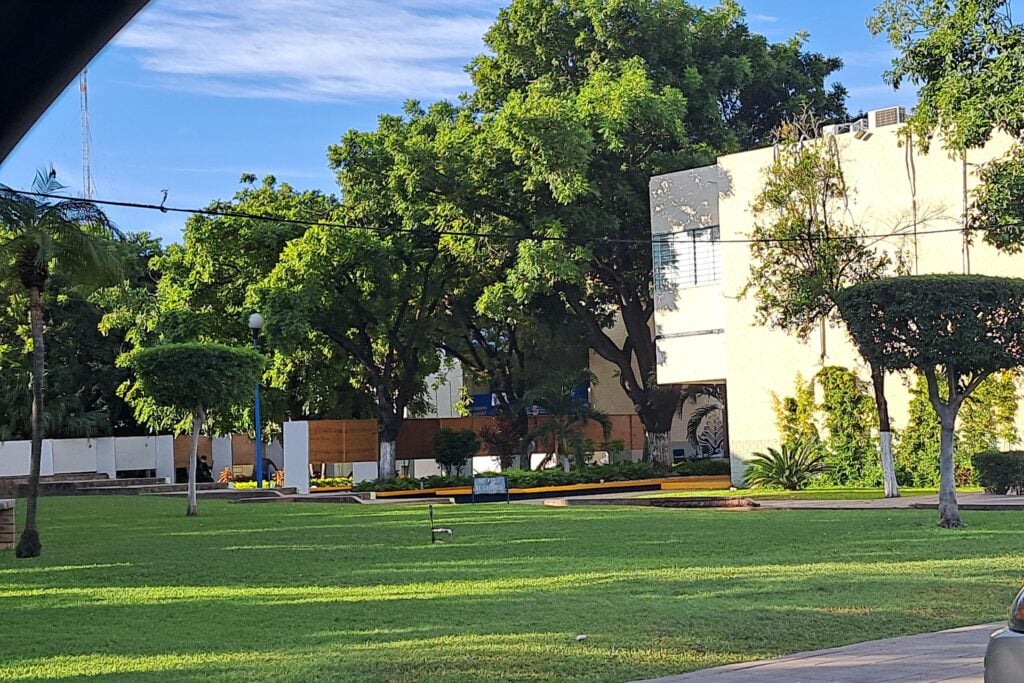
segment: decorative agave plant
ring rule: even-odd
[[[768,448],[766,452],[755,453],[747,466],[746,483],[748,487],[780,487],[787,490],[799,490],[807,487],[817,475],[825,472],[827,468],[820,448],[817,444],[800,441],[784,443],[780,449]]]

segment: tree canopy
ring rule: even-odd
[[[839,60],[805,52],[801,36],[776,45],[750,32],[737,5],[729,1],[707,11],[679,0],[613,2],[513,0],[484,38],[490,52],[475,59],[469,68],[476,90],[467,98],[488,152],[469,179],[476,186],[490,185],[503,190],[468,211],[482,231],[518,235],[509,269],[480,299],[480,310],[497,313],[513,301],[524,301],[541,294],[553,294],[584,329],[589,346],[613,365],[648,432],[648,456],[664,467],[670,462],[667,434],[680,399],[678,387],[660,387],[656,381],[657,358],[653,328],[652,257],[650,249],[648,181],[653,175],[712,163],[717,155],[765,142],[780,123],[805,106],[826,119],[845,118],[843,88],[824,86],[824,80],[840,66]],[[627,332],[624,342],[612,338],[605,330],[620,320]]]
[[[308,224],[331,216],[339,204],[335,198],[317,191],[299,191],[269,175],[258,184],[247,174],[242,187],[230,201],[215,200],[206,208],[225,215],[193,215],[185,224],[182,244],[173,244],[150,263],[155,285],[118,288],[105,292],[101,300],[106,312],[100,327],[111,336],[124,338],[131,347],[196,341],[240,345],[251,344],[247,319],[255,310],[249,291],[272,271],[287,243],[305,233]],[[277,349],[270,349],[263,402],[267,430],[287,419],[366,417],[371,407],[352,385],[353,363],[330,346],[310,338],[287,354]],[[152,428],[174,428],[177,419],[144,395],[133,377],[121,389],[139,420]],[[242,408],[234,412],[221,411],[211,416],[220,431],[253,431],[252,411]]]
[[[131,354],[130,363],[138,377],[143,391],[159,405],[190,414],[198,410],[224,410],[249,401],[253,387],[258,380],[264,365],[264,358],[251,349],[224,345],[192,342],[188,343],[173,343],[138,349]]]
[[[1024,365],[1024,279],[975,275],[923,275],[899,277],[866,282],[841,291],[838,298],[844,320],[860,351],[869,360],[891,370],[921,369],[945,366],[957,377],[979,382],[990,373]]]
[[[852,219],[847,206],[851,190],[844,175],[840,149],[832,135],[810,140],[804,137],[817,134],[812,120],[809,131],[797,123],[788,123],[783,127],[776,157],[763,173],[764,183],[753,204],[755,224],[750,245],[752,269],[742,294],[755,297],[758,321],[794,333],[804,340],[822,321],[838,319],[835,301],[836,293],[851,284],[884,277],[894,268],[893,258],[865,239],[866,230]]]

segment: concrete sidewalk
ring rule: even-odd
[[[758,499],[759,506],[766,509],[826,509],[830,510],[853,509],[935,509],[938,503],[938,495],[906,496],[896,498],[886,498],[862,500],[780,500]],[[1024,496],[1014,495],[997,495],[978,492],[956,494],[960,510],[1024,510]]]
[[[983,660],[989,634],[1006,624],[999,622],[930,633],[873,641],[824,650],[795,654],[777,659],[737,664],[636,683],[822,683],[981,683],[983,679]]]

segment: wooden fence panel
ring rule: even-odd
[[[255,442],[248,435],[242,434],[233,434],[231,438],[232,460],[232,465],[255,465]]]
[[[375,420],[320,420],[309,422],[309,458],[312,463],[375,462],[378,457],[378,428]],[[495,424],[495,418],[487,416],[411,419],[405,421],[397,441],[396,456],[397,460],[428,459],[432,458],[432,438],[440,429],[473,430],[478,436],[484,428]],[[643,449],[644,437],[643,427],[636,415],[611,415],[612,431],[609,440],[621,440],[627,450]],[[247,437],[236,435],[233,445],[236,464],[252,462],[253,443]],[[606,440],[599,424],[592,422],[585,427],[584,434],[598,445]],[[527,426],[531,431],[551,418],[544,416],[530,416]],[[550,443],[538,443],[537,451],[550,450]],[[479,455],[492,455],[482,441]]]
[[[329,462],[335,463],[352,462],[375,462],[378,457],[378,433],[376,420],[321,420],[309,422],[309,460],[316,463]]]
[[[173,448],[174,466],[177,468],[187,468],[191,445],[191,436],[187,435],[177,435],[173,441]],[[208,436],[200,436],[198,444],[198,448],[197,459],[206,455],[208,463],[212,465],[213,461],[212,448],[212,439]]]
[[[411,419],[404,422],[396,444],[396,458],[400,460],[415,459],[432,459],[432,438],[442,427],[443,420],[432,418]]]

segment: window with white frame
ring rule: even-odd
[[[655,235],[653,243],[653,265],[655,291],[668,291],[680,288],[702,286],[718,282],[721,276],[720,231],[718,225],[683,232]]]

